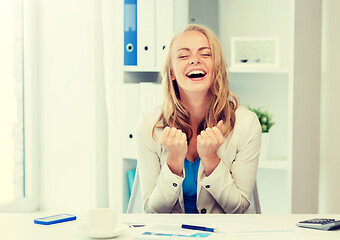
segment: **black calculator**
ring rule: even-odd
[[[340,228],[340,220],[338,220],[327,218],[316,218],[312,219],[301,221],[298,224],[297,222],[297,226],[301,227],[317,229],[322,230],[331,230]]]

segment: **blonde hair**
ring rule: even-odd
[[[206,36],[210,44],[212,59],[214,63],[213,80],[209,90],[210,96],[208,100],[208,109],[204,118],[197,129],[197,135],[199,135],[201,131],[208,127],[210,128],[217,125],[218,121],[223,120],[223,134],[225,138],[230,134],[234,127],[236,119],[235,112],[238,106],[238,98],[230,91],[227,70],[227,65],[223,57],[221,45],[213,31],[206,27],[195,24],[190,24],[180,33],[174,36],[169,47],[164,66],[162,73],[161,71],[164,90],[164,99],[162,111],[158,119],[153,128],[152,133],[153,138],[155,139],[155,128],[174,127],[186,133],[188,141],[189,142],[193,134],[189,119],[190,119],[190,114],[180,99],[178,86],[176,80],[171,80],[171,50],[174,41],[179,34],[190,31],[198,31]],[[161,121],[163,122],[163,126],[156,126]]]

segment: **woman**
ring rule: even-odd
[[[143,203],[145,212],[154,213],[243,213],[247,212],[256,177],[261,137],[261,129],[257,116],[250,111],[239,106],[237,99],[229,89],[229,84],[227,76],[227,66],[222,55],[221,45],[213,32],[208,28],[198,25],[188,25],[184,31],[174,37],[171,43],[162,75],[165,93],[165,100],[163,106],[154,112],[143,115],[137,127],[138,165],[141,181]]]

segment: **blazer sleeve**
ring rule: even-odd
[[[142,197],[143,201],[144,211],[148,213],[171,213],[181,193],[183,178],[172,173],[166,163],[161,167],[161,160],[156,151],[155,146],[156,142],[152,137],[152,129],[155,122],[142,116],[138,123],[136,135],[137,143],[138,165],[140,176]]]
[[[236,134],[238,139],[238,145],[236,151],[236,155],[232,162],[231,166],[227,166],[225,162],[221,160],[219,164],[215,169],[208,177],[204,177],[200,182],[201,186],[209,192],[226,213],[245,213],[249,206],[256,179],[261,141],[261,127],[257,117],[255,114],[251,113],[247,121],[241,121],[241,123],[233,134]]]

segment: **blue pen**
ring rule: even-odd
[[[201,226],[197,226],[193,225],[182,224],[181,228],[182,227],[184,229],[197,230],[201,231],[214,232],[219,232],[219,230],[214,228],[210,228]]]

